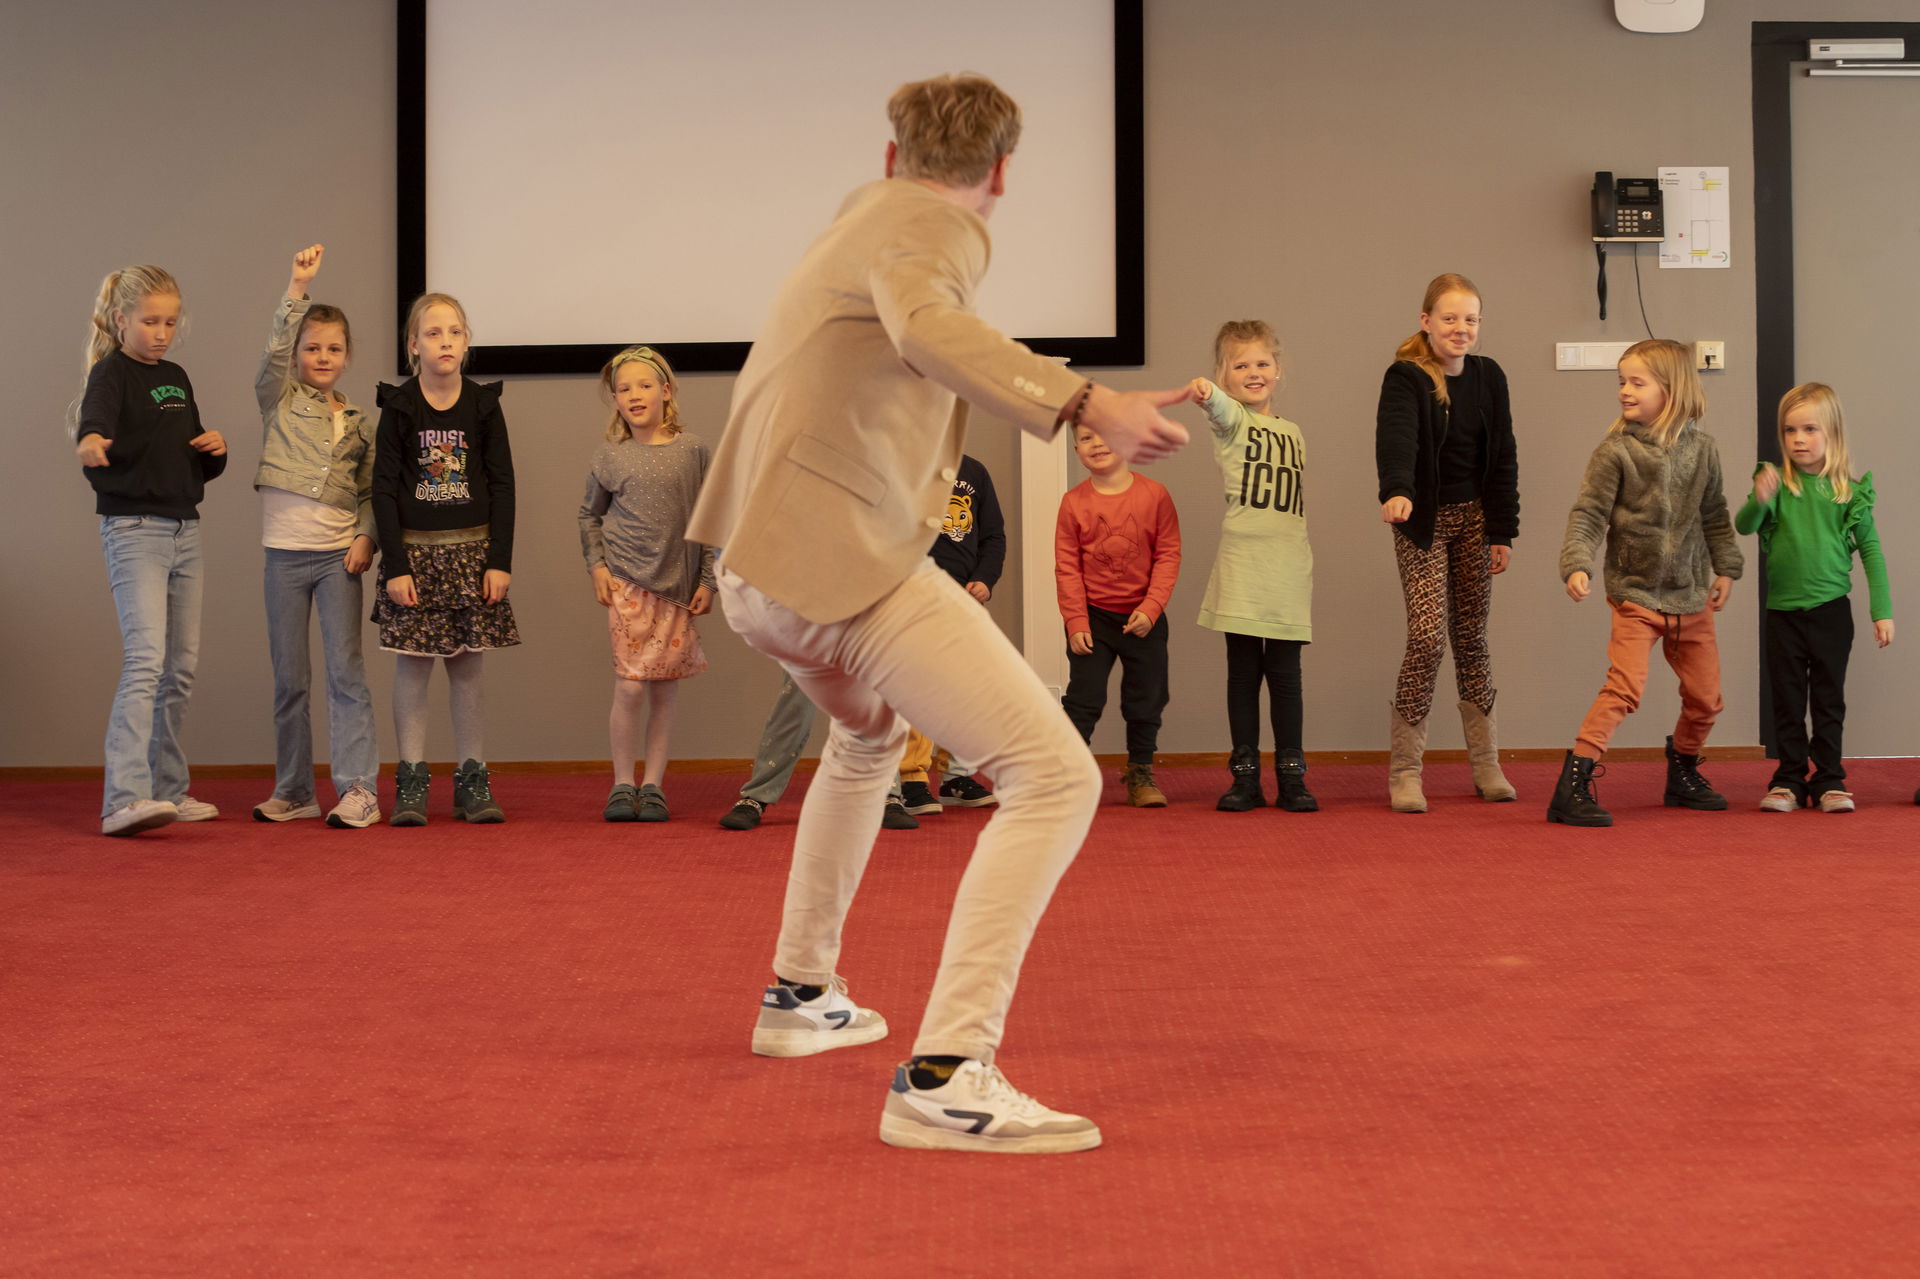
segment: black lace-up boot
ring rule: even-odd
[[[1586,827],[1608,827],[1614,823],[1611,814],[1600,806],[1592,787],[1599,761],[1567,751],[1562,770],[1547,812],[1547,821]]]
[[[1726,797],[1714,790],[1697,769],[1703,757],[1678,753],[1669,735],[1665,749],[1667,772],[1664,802],[1666,806],[1717,812],[1728,808]]]

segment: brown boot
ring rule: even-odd
[[[1143,808],[1165,808],[1168,802],[1163,792],[1155,785],[1151,764],[1128,763],[1123,774],[1123,781],[1127,790],[1128,802],[1131,806]]]
[[[1421,781],[1426,732],[1426,720],[1411,724],[1390,704],[1391,719],[1389,784],[1391,809],[1396,812],[1423,813],[1428,810]]]
[[[1484,713],[1471,702],[1459,702],[1476,793],[1487,802],[1513,801],[1518,793],[1505,777],[1500,767],[1495,724],[1492,706]]]

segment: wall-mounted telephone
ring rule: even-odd
[[[1664,199],[1658,180],[1646,178],[1623,178],[1616,181],[1611,172],[1596,171],[1592,191],[1592,238],[1596,241],[1664,241]]]

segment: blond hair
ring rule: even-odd
[[[100,360],[120,349],[122,340],[116,323],[147,297],[157,295],[181,296],[178,284],[167,270],[151,265],[135,265],[116,270],[105,277],[99,289],[91,317],[80,392],[68,406],[66,426],[70,439],[77,435],[81,405],[92,369]]]
[[[1217,386],[1224,381],[1228,361],[1233,348],[1246,344],[1259,344],[1272,354],[1278,379],[1281,372],[1281,361],[1278,340],[1271,326],[1263,320],[1232,320],[1224,323],[1217,333],[1214,343],[1214,381]]]
[[[896,147],[895,173],[900,177],[930,180],[957,187],[973,187],[986,179],[1000,157],[1012,154],[1021,133],[1020,107],[989,79],[971,72],[903,84],[889,99],[887,113],[893,128]]]
[[[1782,469],[1784,485],[1797,497],[1801,491],[1798,468],[1786,463],[1785,424],[1789,414],[1802,407],[1810,408],[1816,416],[1827,440],[1824,459],[1818,473],[1830,481],[1834,503],[1845,504],[1851,499],[1852,485],[1841,403],[1836,392],[1826,384],[1810,382],[1798,385],[1784,394],[1779,404],[1777,430],[1783,460]]]
[[[463,306],[455,297],[444,293],[434,292],[421,295],[412,304],[407,315],[403,332],[408,346],[408,359],[410,371],[416,374],[420,371],[420,359],[415,344],[424,312],[433,305],[446,305],[455,311],[460,325],[468,339],[468,350],[463,354],[461,364],[463,370],[471,351],[473,331]]]
[[[1620,362],[1633,357],[1644,363],[1667,397],[1663,410],[1649,427],[1657,444],[1670,448],[1686,428],[1705,416],[1707,402],[1688,347],[1669,339],[1649,339],[1635,343],[1624,352]],[[1609,434],[1625,431],[1630,423],[1621,415],[1609,428]]]
[[[639,362],[649,365],[659,376],[663,385],[671,392],[664,405],[662,427],[672,435],[678,435],[684,428],[679,416],[677,382],[669,361],[647,345],[634,345],[618,353],[601,370],[599,379],[603,389],[611,400],[617,368],[626,363]],[[610,442],[618,443],[633,437],[631,428],[616,406],[605,431],[605,438]]]
[[[1423,327],[1402,342],[1395,351],[1395,360],[1415,363],[1427,374],[1433,383],[1435,396],[1443,404],[1450,403],[1444,364],[1433,350],[1429,336]],[[1441,298],[1451,291],[1470,294],[1477,302],[1482,299],[1478,288],[1469,278],[1456,273],[1443,273],[1430,281],[1423,298],[1421,313],[1424,318],[1435,310]]]

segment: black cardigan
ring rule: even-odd
[[[1418,364],[1398,360],[1387,369],[1380,392],[1376,430],[1376,456],[1381,504],[1400,496],[1412,501],[1412,514],[1395,529],[1423,551],[1432,547],[1438,504],[1440,449],[1447,430],[1450,409],[1437,398],[1431,378]],[[1497,363],[1486,357],[1469,355],[1464,358],[1480,371],[1487,393],[1486,461],[1481,483],[1481,500],[1489,544],[1509,545],[1519,532],[1519,500],[1517,482],[1517,451],[1513,433],[1507,379]]]

